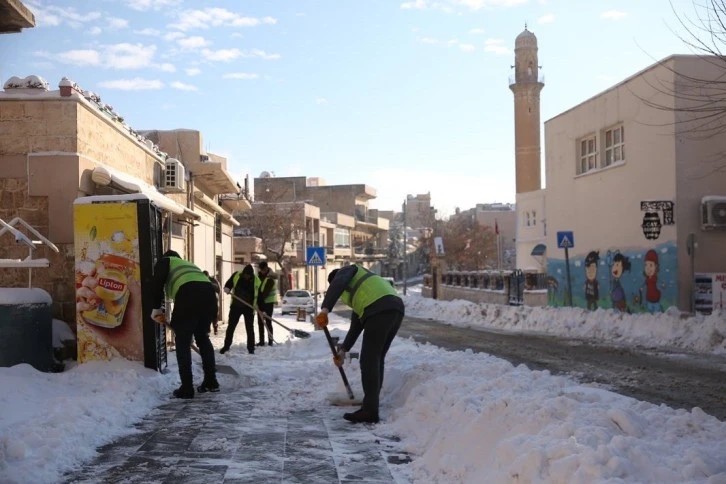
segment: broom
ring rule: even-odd
[[[292,329],[273,318],[263,313],[265,319],[270,320],[285,329],[296,337],[304,339],[310,337],[310,333],[297,329]],[[231,297],[237,301],[254,310],[257,308],[235,295],[230,293]]]

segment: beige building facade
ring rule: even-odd
[[[326,185],[321,178],[264,176],[254,179],[254,205],[281,205],[293,203],[304,203],[318,211],[314,214],[306,210],[305,231],[300,231],[293,243],[293,252],[289,253],[291,283],[293,287],[312,289],[317,272],[318,290],[322,292],[327,286],[327,274],[331,270],[353,262],[359,263],[379,273],[387,256],[389,220],[379,216],[378,210],[368,208],[368,202],[377,196],[373,188],[363,184],[343,185]],[[326,266],[315,269],[306,265],[306,247],[326,247]]]
[[[688,132],[695,125],[683,111],[687,92],[694,92],[685,79],[716,80],[724,71],[709,59],[696,56],[671,56],[545,123],[547,194],[547,266],[550,279],[549,303],[556,306],[568,303],[568,285],[572,294],[572,305],[591,309],[610,308],[630,312],[658,312],[674,306],[687,311],[692,311],[694,273],[726,272],[726,173],[721,155],[726,149],[723,135],[702,139]],[[569,284],[563,251],[557,248],[557,231],[573,231],[575,247],[569,250]],[[654,86],[672,86],[672,92]]]

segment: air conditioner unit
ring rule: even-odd
[[[703,230],[726,229],[726,196],[707,196],[702,198],[701,203],[701,225]]]
[[[164,186],[166,192],[183,192],[185,189],[185,170],[183,165],[178,159],[170,158],[165,161]]]

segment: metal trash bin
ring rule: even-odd
[[[52,370],[54,363],[53,357],[52,298],[46,291],[36,288],[31,289],[23,288],[0,288],[0,367],[8,367],[23,363],[29,364],[40,371],[47,372]]]

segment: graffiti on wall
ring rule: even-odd
[[[643,218],[641,228],[646,239],[651,240],[659,239],[662,226],[675,224],[674,215],[674,203],[671,201],[641,201],[640,207],[642,212],[645,212]],[[662,213],[662,222],[661,220]]]
[[[661,312],[671,306],[677,306],[678,292],[677,252],[675,242],[668,242],[647,248],[621,250],[617,248],[601,249],[595,248],[587,252],[584,257],[570,257],[570,267],[572,286],[572,305],[592,310],[600,308],[616,310],[629,313],[648,312],[652,313]],[[549,304],[553,306],[565,306],[567,287],[566,267],[564,259],[548,259],[549,285]]]

